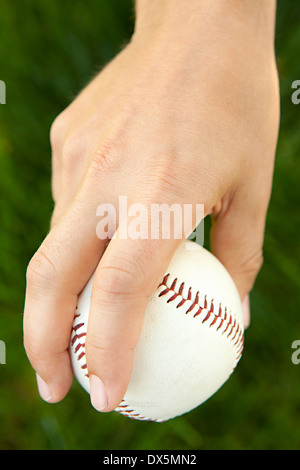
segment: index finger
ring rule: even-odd
[[[27,285],[24,310],[24,344],[27,355],[37,375],[40,394],[48,402],[58,402],[66,395],[72,382],[73,374],[68,350],[73,319],[78,295],[91,275],[100,259],[104,246],[104,241],[98,239],[95,233],[93,218],[82,212],[81,203],[76,199],[68,211],[58,224],[54,226],[30,262],[27,271]]]

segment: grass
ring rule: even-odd
[[[245,352],[236,372],[218,393],[199,408],[184,416],[163,424],[135,422],[113,413],[100,415],[90,406],[89,399],[75,381],[65,401],[51,406],[41,401],[36,390],[35,378],[22,346],[22,317],[25,287],[25,271],[28,262],[47,232],[53,206],[50,187],[51,158],[48,134],[52,121],[97,70],[113,57],[130,37],[133,23],[132,3],[128,0],[90,0],[86,2],[28,1],[23,9],[14,2],[2,0],[0,14],[0,79],[5,81],[7,88],[7,105],[0,105],[0,208],[1,220],[0,243],[1,251],[0,274],[0,339],[6,343],[7,365],[0,365],[0,449],[167,449],[300,449],[300,403],[299,368],[291,362],[291,342],[300,338],[299,293],[300,289],[299,244],[300,215],[299,202],[300,107],[291,104],[291,83],[300,77],[300,35],[299,31],[300,5],[292,0],[281,0],[278,5],[276,50],[281,86],[282,115],[272,197],[268,215],[265,243],[265,262],[251,296],[252,324],[246,334]]]

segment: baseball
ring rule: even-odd
[[[244,335],[241,300],[234,283],[226,269],[210,252],[191,241],[187,240],[181,244],[175,253],[161,283],[150,298],[146,310],[142,332],[136,349],[131,379],[124,398],[115,411],[134,419],[162,422],[186,413],[197,407],[213,395],[230,377],[242,355]],[[89,380],[84,348],[93,278],[92,277],[79,297],[70,342],[70,353],[75,376],[84,389],[89,393]]]

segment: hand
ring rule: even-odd
[[[208,11],[204,21],[193,28],[193,15],[174,35],[173,21],[147,29],[147,25],[138,27],[130,43],[81,93],[55,121],[50,132],[53,155],[53,194],[55,205],[50,231],[28,265],[24,323],[24,342],[28,357],[37,374],[40,394],[46,400],[53,403],[62,399],[68,391],[73,377],[68,348],[74,313],[78,296],[92,274],[96,270],[86,344],[87,363],[91,381],[91,400],[96,409],[110,412],[119,404],[125,393],[131,374],[135,347],[139,339],[148,298],[157,287],[180,240],[113,239],[108,243],[96,236],[96,210],[100,203],[110,203],[117,207],[120,194],[128,197],[128,205],[141,202],[148,208],[154,203],[204,204],[205,215],[211,215],[213,220],[211,238],[212,250],[230,272],[245,303],[261,266],[265,221],[271,191],[279,118],[279,93],[272,38],[272,20],[261,34],[256,22],[246,22],[236,14],[226,16],[221,8],[220,13]],[[142,14],[136,24],[143,25]],[[193,228],[200,222],[194,219]]]

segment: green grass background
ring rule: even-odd
[[[300,107],[291,103],[291,83],[300,77],[300,3],[293,0],[282,0],[278,2],[276,49],[281,87],[282,114],[272,198],[268,215],[265,243],[265,261],[251,297],[252,323],[246,334],[244,354],[236,372],[218,393],[199,408],[184,416],[163,424],[136,422],[114,413],[98,414],[90,405],[88,395],[75,383],[64,401],[55,405],[47,405],[38,397],[34,374],[24,352],[22,340],[22,317],[25,287],[25,272],[28,261],[46,235],[53,206],[50,188],[51,157],[49,143],[49,128],[56,115],[66,106],[97,70],[111,59],[129,39],[133,26],[133,8],[130,0],[88,0],[84,2],[33,0],[0,0],[0,78],[7,84],[7,104],[0,106],[0,295],[0,339],[6,342],[7,365],[0,365],[0,449],[167,449],[300,449],[300,367],[291,362],[291,343],[300,337],[299,294],[300,279],[299,256]]]

